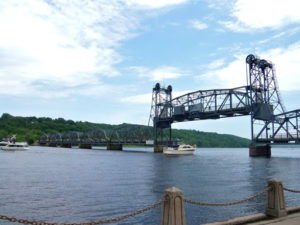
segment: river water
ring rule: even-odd
[[[249,158],[247,149],[197,149],[194,155],[186,156],[169,156],[151,153],[151,149],[140,149],[120,151],[107,151],[103,149],[96,149],[90,150],[43,147],[31,147],[31,150],[21,152],[10,152],[0,151],[0,214],[24,219],[37,220],[49,222],[64,222],[68,223],[94,221],[122,215],[138,210],[161,200],[165,189],[174,186],[182,190],[185,198],[198,201],[215,202],[223,202],[239,200],[257,193],[266,188],[268,179],[275,178],[282,180],[284,185],[289,188],[300,189],[300,149],[294,148],[272,148],[272,158]],[[185,204],[186,219],[188,225],[200,224],[228,219],[241,216],[264,212],[265,206],[265,195],[255,200],[235,206],[225,207],[207,207]],[[162,210],[161,206],[145,213],[126,219],[114,224],[160,224]],[[300,205],[300,194],[285,193],[287,206]],[[0,221],[0,224],[13,224],[15,223]]]

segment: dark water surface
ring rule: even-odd
[[[0,214],[26,219],[40,220],[50,222],[64,222],[68,223],[93,221],[123,215],[145,207],[162,199],[164,190],[169,187],[175,186],[181,189],[186,198],[199,201],[216,202],[223,202],[239,200],[257,193],[266,188],[267,180],[271,178],[277,178],[283,181],[284,186],[300,190],[300,149],[292,148],[272,148],[272,158],[249,158],[247,149],[198,149],[193,156],[166,156],[162,154],[149,153],[150,150],[140,149],[147,152],[125,151],[121,152],[117,151],[69,149],[44,147],[32,147],[30,151],[18,152],[10,152],[0,151]],[[199,224],[228,219],[235,217],[264,212],[265,206],[265,195],[255,200],[235,206],[225,207],[207,207],[185,204],[187,225]],[[159,207],[150,211],[114,224],[160,224],[162,208]],[[300,205],[300,194],[285,193],[287,206]],[[15,224],[8,222],[0,221],[0,224]]]

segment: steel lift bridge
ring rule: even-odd
[[[45,146],[57,147],[58,146],[67,148],[71,148],[73,146],[78,146],[79,148],[83,148],[90,149],[94,146],[100,146],[106,145],[107,150],[122,150],[124,145],[128,144],[139,145],[146,145],[148,140],[153,140],[153,128],[151,127],[139,125],[121,125],[114,129],[98,129],[83,131],[71,131],[62,133],[44,134],[40,136],[39,143],[40,145]]]
[[[162,146],[172,141],[172,131],[171,127],[172,123],[197,120],[216,119],[250,115],[251,127],[251,138],[252,142],[249,147],[250,156],[271,156],[271,145],[276,144],[300,144],[300,133],[298,121],[300,118],[300,109],[290,111],[286,111],[281,98],[275,71],[275,66],[269,61],[261,59],[251,54],[246,57],[247,71],[247,85],[241,87],[226,89],[201,90],[192,92],[172,99],[172,86],[162,87],[157,83],[153,89],[152,98],[152,104],[150,113],[149,124],[153,123],[154,131],[154,136],[155,152],[162,152]]]

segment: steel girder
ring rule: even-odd
[[[171,120],[174,122],[189,121],[194,120],[217,119],[225,117],[232,117],[245,115],[249,115],[251,110],[249,103],[249,94],[247,85],[242,87],[227,89],[201,90],[183,95],[173,99],[172,104],[173,109],[177,107],[182,107],[182,114],[177,114],[177,116],[173,110],[173,112]]]
[[[83,132],[78,132],[74,131],[63,133],[45,134],[40,136],[40,144],[50,144],[48,143],[57,144],[92,144],[92,145],[112,143],[127,144],[142,144],[146,143],[146,140],[153,140],[153,127],[134,125],[128,125],[123,127],[113,130],[96,129]]]
[[[300,109],[296,109],[298,110],[295,110],[279,114],[275,116],[274,120],[270,121],[267,121],[267,122],[258,134],[256,135],[255,140],[256,143],[264,143],[281,144],[285,144],[289,143],[298,144],[300,143],[300,129],[299,125],[300,115]]]

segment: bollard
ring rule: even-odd
[[[284,195],[283,190],[283,186],[281,181],[277,179],[272,179],[268,181],[268,187],[270,187],[272,188],[268,190],[267,199],[266,214],[267,216],[276,217],[282,217],[287,215],[287,211],[286,211]]]
[[[175,187],[170,188],[165,190],[165,195],[164,199],[165,201],[163,207],[163,211],[161,225],[186,225],[185,214],[184,208],[183,195],[181,190]]]

